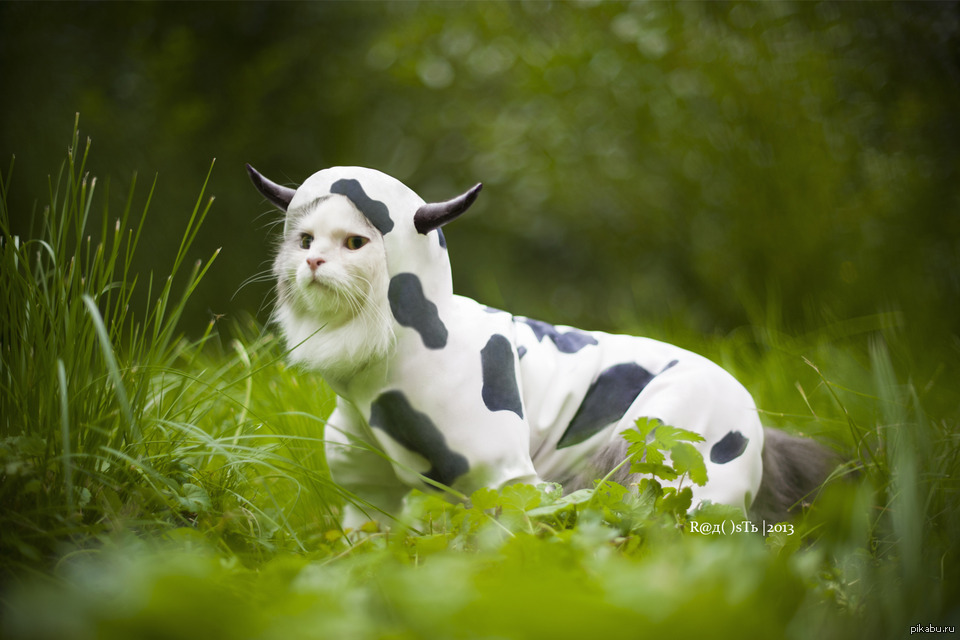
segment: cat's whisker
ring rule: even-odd
[[[274,278],[273,270],[267,269],[251,276],[245,279],[238,287],[231,298],[233,301],[239,293],[246,287],[253,284],[267,282],[273,282]]]
[[[276,210],[272,210],[261,213],[255,218],[255,222],[259,222],[265,218],[267,218],[267,222],[266,222],[260,226],[261,229],[272,230],[278,227],[282,228],[284,221],[284,217],[277,217]]]

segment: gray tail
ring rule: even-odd
[[[839,460],[838,456],[822,445],[812,440],[789,435],[777,429],[764,428],[764,445],[762,453],[763,470],[761,484],[750,512],[753,519],[774,522],[786,521],[795,515],[814,498],[817,492]]]

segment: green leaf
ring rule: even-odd
[[[702,454],[692,445],[686,442],[679,442],[671,450],[671,458],[673,467],[678,474],[688,474],[689,478],[695,483],[700,486],[704,486],[707,481],[707,472]]]
[[[201,486],[191,483],[185,483],[181,488],[178,500],[181,506],[186,510],[193,513],[201,513],[211,509],[211,503],[210,498],[206,490]]]
[[[653,418],[641,417],[636,420],[634,428],[625,430],[621,435],[628,443],[638,443],[646,445],[647,439],[653,430],[662,423],[658,420]]]
[[[672,466],[662,464],[644,463],[633,463],[630,468],[631,473],[644,474],[648,474],[669,481],[674,480],[680,475],[674,471]]]
[[[706,470],[701,456],[697,450],[688,443],[704,441],[703,437],[691,431],[664,424],[657,419],[641,418],[636,421],[636,428],[624,430],[621,435],[629,444],[627,454],[631,464],[630,469],[631,473],[646,474],[670,481],[674,480],[688,472],[692,480],[702,486],[706,481]],[[666,451],[671,453],[671,464],[665,464]]]
[[[481,488],[471,494],[470,498],[470,502],[473,508],[483,511],[495,508],[498,504],[499,496],[497,491],[489,488]]]
[[[554,503],[534,508],[527,512],[530,518],[552,517],[575,508],[577,506],[588,503],[592,498],[594,494],[594,490],[590,489],[582,489],[571,493],[556,500]]]
[[[685,487],[678,491],[672,487],[664,488],[664,493],[657,506],[658,510],[662,513],[669,514],[673,514],[684,518],[692,505],[692,491],[690,487]]]
[[[500,492],[500,501],[503,507],[507,507],[517,509],[524,512],[537,507],[541,502],[541,494],[539,490],[532,485],[526,484],[514,484],[503,487]]]
[[[627,452],[628,458],[634,463],[646,463],[657,465],[663,463],[664,457],[656,444],[656,439],[651,437],[652,433],[660,423],[657,419],[641,418],[635,422],[635,428],[626,430],[620,434],[629,444]],[[647,443],[649,438],[651,442]]]
[[[638,494],[640,498],[651,503],[651,504],[660,498],[663,494],[663,489],[660,483],[651,478],[643,478],[638,485]]]
[[[418,556],[424,556],[440,552],[447,549],[450,539],[448,535],[444,534],[432,534],[413,537],[411,540],[414,552]]]
[[[663,448],[669,450],[681,442],[701,442],[705,439],[700,435],[694,432],[660,423],[654,429],[655,441],[659,442]]]

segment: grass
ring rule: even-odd
[[[475,493],[467,506],[417,494],[401,520],[387,530],[369,526],[345,536],[335,517],[343,496],[326,474],[322,453],[323,419],[332,408],[333,395],[317,378],[287,368],[276,337],[251,321],[236,325],[226,341],[213,323],[197,341],[178,334],[177,318],[217,255],[190,263],[191,243],[211,204],[201,190],[167,274],[142,282],[129,270],[151,197],[135,218],[133,188],[115,219],[105,207],[95,229],[96,181],[83,172],[90,142],[81,147],[77,132],[30,237],[14,237],[6,199],[12,172],[0,184],[4,313],[0,320],[0,468],[3,638],[550,638],[645,635],[792,638],[901,637],[917,625],[956,625],[960,616],[960,515],[957,479],[960,466],[954,380],[893,364],[908,349],[892,315],[835,324],[809,335],[794,337],[763,324],[725,336],[684,342],[720,361],[754,392],[769,424],[817,436],[850,458],[793,527],[765,535],[733,528],[742,521],[728,510],[710,507],[693,515],[651,483],[630,489],[607,483],[591,493],[563,498],[556,487],[517,486]]]

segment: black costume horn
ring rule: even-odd
[[[420,234],[425,234],[446,224],[459,216],[467,210],[476,199],[482,187],[482,183],[479,183],[463,194],[445,202],[423,204],[414,215],[414,221],[416,229]]]
[[[246,164],[247,171],[254,185],[261,194],[269,201],[284,211],[287,211],[289,204],[295,193],[295,189],[293,189],[276,184],[265,177],[261,174],[249,164]]]

